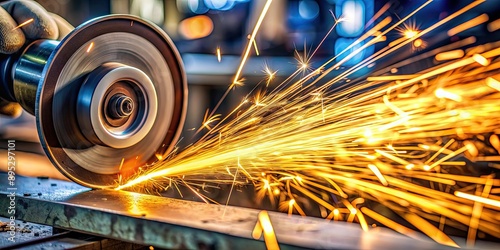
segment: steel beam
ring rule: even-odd
[[[91,190],[73,183],[62,181],[17,177],[15,187],[8,187],[6,174],[0,174],[0,216],[8,217],[7,208],[11,200],[7,195],[15,190],[16,219],[48,225],[73,231],[77,231],[119,240],[164,248],[203,249],[265,249],[263,239],[257,240],[252,239],[252,231],[256,225],[259,211],[254,209],[200,203],[123,191],[103,190]],[[275,212],[269,212],[277,239],[282,249],[312,248],[323,249],[444,249],[444,247],[426,239],[416,240],[383,228],[375,228],[365,233],[357,224],[338,222],[329,222],[319,218],[292,216]]]

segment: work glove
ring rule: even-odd
[[[34,1],[26,0],[16,0],[0,3],[0,54],[11,54],[16,52],[21,49],[24,45],[38,39],[61,39],[69,33],[74,27],[61,17],[55,14],[47,12],[44,8]],[[0,114],[6,115],[12,117],[16,117],[20,115],[22,111],[21,105],[15,103],[9,102],[0,98]]]

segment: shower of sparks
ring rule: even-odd
[[[30,19],[29,19],[26,21],[13,28],[12,31],[20,28],[28,24],[29,24],[35,20],[32,18]]]
[[[400,38],[350,68],[339,70],[342,65],[369,46],[379,42],[380,37],[395,30],[415,13],[427,5],[429,1],[386,29],[393,19],[385,18],[354,43],[364,45],[353,51],[349,48],[340,53],[349,53],[344,58],[332,64],[334,58],[315,70],[310,68],[308,54],[298,54],[300,68],[274,90],[257,92],[254,103],[245,98],[226,118],[206,116],[202,127],[209,130],[202,138],[185,149],[130,179],[116,189],[172,185],[213,186],[228,184],[239,186],[254,184],[257,198],[268,199],[283,212],[305,215],[305,208],[316,203],[324,219],[358,222],[364,231],[369,229],[366,217],[415,239],[420,237],[411,227],[415,228],[437,242],[450,246],[458,246],[444,231],[449,227],[468,231],[467,244],[471,246],[479,233],[499,238],[500,180],[494,173],[500,168],[500,140],[497,135],[500,131],[500,42],[469,46],[476,42],[475,38],[467,38],[378,70],[371,76],[355,80],[353,74],[404,48],[483,2],[475,1],[427,28],[423,28],[411,35],[400,34]],[[430,58],[440,58],[435,66],[421,71],[411,67],[413,63]],[[259,222],[253,236],[259,238],[265,227],[259,215]],[[392,69],[405,69],[405,75],[391,73]],[[347,85],[341,85],[348,77],[353,80]],[[396,222],[392,217],[399,217],[405,220]],[[368,205],[374,203],[379,204],[376,209]]]

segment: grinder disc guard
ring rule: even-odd
[[[46,63],[37,91],[35,113],[39,135],[42,145],[52,163],[68,178],[80,184],[95,188],[109,188],[117,185],[119,179],[133,174],[141,167],[157,161],[159,155],[163,156],[172,150],[178,138],[184,122],[187,103],[187,85],[180,57],[173,44],[163,31],[154,25],[138,18],[126,15],[113,15],[95,19],[79,26],[56,46]]]

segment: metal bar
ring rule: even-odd
[[[254,240],[251,236],[256,223],[259,211],[254,209],[200,203],[123,191],[101,190],[91,190],[69,182],[16,177],[16,218],[28,221],[135,243],[165,248],[197,249],[201,248],[218,249],[265,249],[263,240]],[[281,249],[313,248],[324,249],[441,249],[445,247],[428,240],[416,240],[383,228],[375,228],[365,233],[357,224],[338,222],[329,222],[318,218],[294,216],[274,212],[269,213]],[[0,207],[7,208],[11,200],[8,195],[13,190],[8,190],[7,175],[0,173]],[[6,209],[0,209],[0,216],[10,217]]]
[[[17,244],[11,244],[3,246],[10,249],[22,249],[26,250],[47,249],[69,249],[78,250],[101,249],[115,250],[120,249],[148,249],[148,246],[139,245],[134,243],[130,243],[112,239],[108,239],[96,236],[87,235],[74,232],[66,231],[66,232],[54,235],[49,237],[37,238]]]
[[[11,242],[4,244],[7,246],[12,249],[15,249],[26,248],[29,246],[37,245],[37,244],[55,241],[62,238],[67,235],[71,233],[72,232],[66,231],[64,232],[45,237],[32,238],[32,239],[19,242],[16,241],[16,243],[8,244]]]

